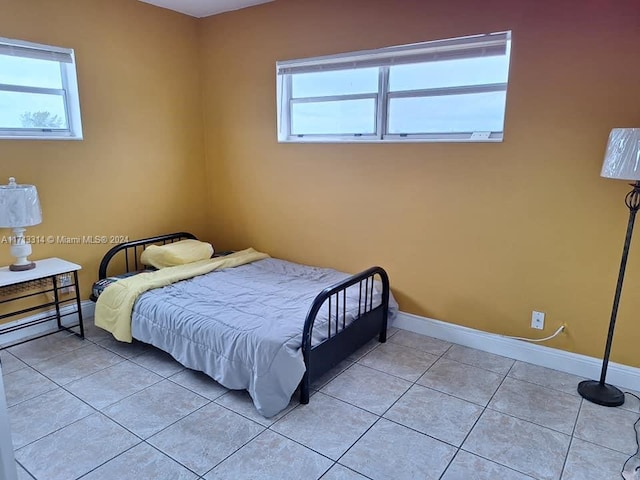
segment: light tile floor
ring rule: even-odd
[[[393,328],[387,344],[370,343],[315,384],[310,404],[302,406],[295,396],[288,408],[272,419],[263,418],[255,411],[247,393],[229,391],[204,375],[185,369],[166,354],[147,345],[115,343],[106,333],[89,324],[86,341],[60,333],[0,351],[20,480],[136,480],[293,479],[354,480],[358,479],[523,480],[618,480],[625,460],[636,451],[634,424],[638,417],[640,402],[631,396],[622,407],[612,409],[588,403],[576,394],[577,377]]]

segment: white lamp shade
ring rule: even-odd
[[[602,168],[601,176],[609,178],[638,181],[640,178],[640,128],[616,128],[611,131]]]
[[[24,227],[36,225],[42,222],[41,208],[36,187],[32,185],[21,185],[15,183],[15,179],[11,177],[8,185],[0,185],[0,227],[5,228]]]

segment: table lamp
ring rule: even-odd
[[[30,261],[28,257],[32,252],[31,244],[26,242],[24,237],[25,227],[41,224],[42,218],[40,205],[36,187],[32,185],[25,185],[17,184],[14,177],[10,177],[8,185],[0,185],[0,228],[13,228],[13,234],[10,250],[11,254],[17,260],[8,268],[12,271],[23,271],[35,268],[35,263]]]

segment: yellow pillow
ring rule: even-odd
[[[213,255],[213,248],[211,244],[196,240],[188,239],[160,246],[156,245],[151,245],[144,250],[141,256],[141,262],[146,265],[150,265],[156,268],[161,268],[185,264],[207,259]]]

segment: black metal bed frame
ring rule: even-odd
[[[389,296],[389,280],[386,271],[377,265],[326,288],[316,296],[306,317],[302,337],[302,352],[306,370],[300,384],[300,403],[305,404],[309,403],[311,382],[320,377],[376,336],[382,344],[386,342]],[[104,255],[99,268],[99,280],[107,277],[110,262],[120,253],[124,252],[126,271],[121,273],[127,273],[142,268],[138,257],[146,247],[153,244],[165,244],[184,239],[197,239],[193,234],[186,232],[177,232],[128,242],[116,245]],[[328,304],[327,337],[324,341],[316,345],[312,344],[313,329],[318,314],[326,302]],[[358,284],[358,316],[347,323],[348,302],[347,289]],[[373,301],[376,276],[380,280],[382,287],[381,303],[374,307]],[[98,300],[92,296],[92,300]]]

